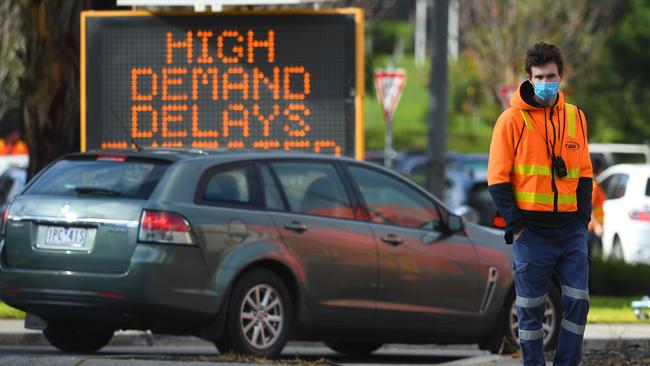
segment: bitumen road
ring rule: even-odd
[[[110,365],[123,366],[160,366],[247,365],[245,359],[233,363],[231,359],[219,355],[215,347],[210,343],[194,337],[165,336],[153,335],[147,332],[118,331],[110,344],[99,352],[91,355],[74,355],[61,353],[49,345],[40,332],[24,329],[22,321],[5,321],[0,321],[0,366],[44,365],[65,366],[106,366]],[[342,356],[332,351],[321,343],[299,342],[290,342],[284,351],[281,359],[274,361],[279,364],[356,365],[389,365],[508,366],[521,365],[521,359],[515,356],[492,355],[474,345],[443,346],[429,345],[410,345],[388,344],[370,356],[360,357]],[[632,345],[650,346],[650,325],[636,324],[612,324],[598,325],[588,324],[584,344],[585,349],[595,349],[625,347]]]

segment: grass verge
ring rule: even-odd
[[[590,308],[588,316],[588,323],[596,324],[611,323],[625,323],[646,324],[650,324],[650,320],[648,319],[641,320],[637,319],[634,312],[631,307],[631,301],[640,300],[641,296],[620,297],[602,296],[590,296]],[[650,311],[645,312],[650,316]]]
[[[6,304],[2,302],[0,302],[0,319],[23,319],[24,317],[24,312],[9,306]]]

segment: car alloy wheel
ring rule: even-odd
[[[282,302],[279,293],[271,286],[264,284],[259,284],[250,289],[241,305],[240,314],[240,325],[243,331],[245,339],[252,347],[259,349],[264,349],[276,342],[281,334],[284,322],[284,314]]]
[[[543,338],[544,350],[548,351],[554,349],[559,335],[561,316],[561,293],[555,284],[549,285],[549,294],[546,299],[544,307],[545,308],[543,322],[544,337]],[[519,345],[518,328],[518,317],[515,306],[515,296],[513,295],[510,300],[506,326],[506,336],[507,340],[506,344],[511,344],[505,348],[503,352],[510,353],[514,352]]]
[[[228,308],[228,315],[224,339],[214,342],[220,351],[230,351],[240,354],[245,354],[263,357],[273,357],[279,355],[287,341],[288,336],[293,320],[293,306],[287,286],[281,278],[272,271],[265,269],[255,269],[243,275],[234,285]]]

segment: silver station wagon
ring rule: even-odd
[[[91,152],[67,155],[48,166],[17,196],[3,214],[0,247],[0,300],[27,312],[26,327],[41,329],[51,345],[67,352],[93,352],[107,345],[116,329],[148,329],[155,333],[195,335],[214,342],[219,351],[271,357],[280,354],[288,339],[321,340],[340,353],[369,354],[385,343],[475,343],[492,351],[516,347],[517,337],[511,249],[504,245],[501,232],[462,221],[422,188],[382,167],[351,159],[300,153],[158,149]],[[560,294],[555,284],[547,300],[545,345],[553,348],[559,328]]]

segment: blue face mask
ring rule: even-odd
[[[559,89],[559,82],[536,82],[532,85],[534,85],[534,92],[536,96],[545,101],[553,101],[558,93]]]

